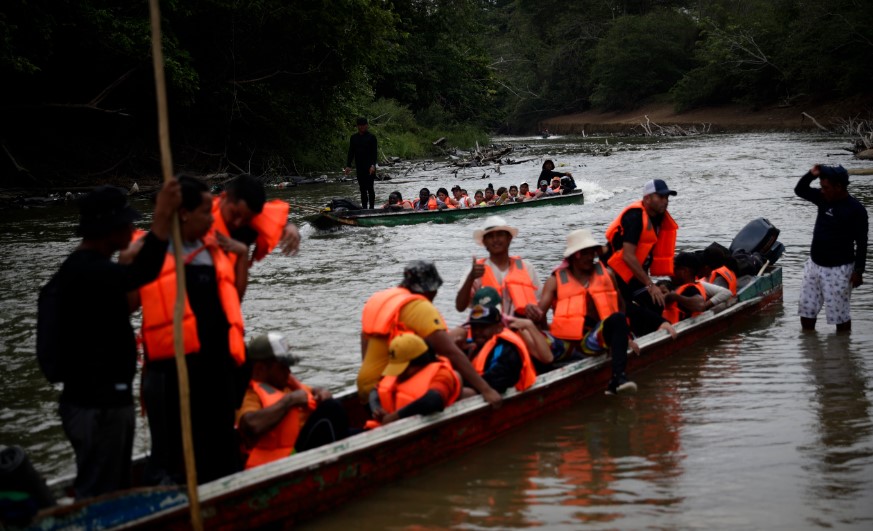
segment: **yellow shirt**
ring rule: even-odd
[[[358,393],[362,401],[366,401],[371,390],[376,387],[388,362],[388,343],[387,338],[371,336],[368,339],[367,350],[357,378]],[[429,300],[413,300],[402,307],[399,314],[399,320],[409,329],[422,338],[426,338],[434,332],[447,329],[444,319],[434,305]]]

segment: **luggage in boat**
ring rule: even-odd
[[[735,237],[730,246],[730,253],[735,256],[740,252],[744,252],[750,255],[758,253],[772,264],[778,260],[785,250],[784,245],[776,241],[781,231],[764,218],[758,218],[748,223]]]
[[[331,211],[335,212],[353,210],[362,210],[362,206],[347,198],[333,198],[329,206]]]

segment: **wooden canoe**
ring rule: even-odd
[[[606,355],[583,360],[540,376],[533,387],[523,393],[507,390],[502,408],[494,410],[478,397],[460,401],[441,413],[410,418],[257,468],[232,475],[200,486],[200,499],[205,526],[209,529],[241,529],[273,524],[283,527],[311,518],[351,499],[358,499],[367,491],[487,442],[512,429],[537,420],[545,412],[563,407],[583,397],[602,393],[610,376],[610,363]],[[103,528],[136,528],[187,529],[189,525],[186,495],[182,488],[159,488],[155,489],[135,489],[40,512],[32,529]],[[772,267],[768,272],[751,280],[728,305],[711,310],[677,325],[678,338],[674,340],[663,330],[638,338],[641,356],[628,356],[628,370],[632,373],[681,351],[685,347],[741,322],[782,297],[782,269]],[[364,419],[353,386],[339,395],[356,423]]]
[[[490,215],[505,215],[509,212],[517,209],[542,206],[553,206],[575,204],[584,204],[584,195],[582,191],[577,189],[565,194],[516,203],[508,203],[501,205],[463,209],[449,209],[429,211],[413,211],[409,210],[393,212],[387,212],[381,209],[367,210],[330,211],[326,210],[316,215],[310,216],[305,219],[314,227],[320,230],[327,230],[336,228],[346,225],[367,227],[376,226],[391,226],[408,225],[422,223],[451,223],[457,220],[462,219]]]

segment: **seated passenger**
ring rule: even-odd
[[[469,321],[473,347],[471,364],[489,385],[499,393],[503,393],[508,388],[513,386],[519,391],[523,391],[533,385],[536,375],[528,349],[522,337],[505,326],[503,320],[500,296],[494,288],[486,287],[477,291],[474,297],[474,305],[471,311]],[[472,396],[472,390],[464,389],[465,396]]]
[[[550,189],[548,181],[544,180],[540,180],[538,184],[538,189],[534,193],[533,198],[536,199],[548,196],[553,194]]]
[[[455,185],[452,189],[453,196],[458,208],[470,208],[475,206],[472,199],[467,196],[466,190],[461,189],[459,185]]]
[[[458,203],[454,199],[450,197],[448,191],[442,187],[437,190],[437,197],[438,207],[441,203],[441,207],[451,209],[458,208]]]
[[[480,207],[487,206],[485,199],[484,194],[482,190],[478,190],[475,192],[474,199],[474,204],[476,207]]]
[[[436,198],[432,195],[430,193],[428,188],[422,188],[419,193],[419,197],[413,201],[414,210],[438,210],[438,204]]]
[[[508,195],[507,202],[519,202],[523,199],[519,195],[519,188],[515,185],[511,185],[508,190]]]
[[[493,206],[496,200],[495,192],[492,184],[489,183],[486,187],[484,191],[484,202],[489,206]]]
[[[533,198],[536,195],[530,191],[528,182],[522,182],[519,186],[519,194],[521,198],[520,200],[525,200]]]
[[[387,424],[400,419],[419,414],[424,415],[440,411],[454,403],[460,396],[462,385],[460,377],[446,358],[436,355],[423,339],[414,334],[406,333],[395,337],[389,345],[389,362],[377,387],[371,391],[369,398],[372,413],[376,423]]]
[[[247,350],[247,359],[253,362],[250,386],[245,395],[242,406],[236,413],[237,425],[246,446],[250,451],[245,467],[252,468],[310,449],[344,439],[348,434],[348,420],[344,409],[328,390],[319,388],[310,388],[302,384],[291,374],[290,367],[297,361],[289,352],[287,341],[281,334],[271,333],[256,337],[250,343]]]
[[[737,290],[737,286],[736,261],[729,255],[716,246],[709,246],[703,251],[702,258],[702,263],[698,273],[699,278],[705,279],[710,283],[730,290],[735,297]],[[733,270],[730,265],[734,265]]]
[[[563,193],[561,178],[557,177],[554,177],[551,182],[549,189],[547,191],[547,195],[558,195]]]
[[[700,264],[696,256],[691,253],[680,253],[674,257],[673,267],[674,271],[671,280],[674,286],[679,286],[665,295],[665,307],[662,314],[670,323],[675,324],[682,320],[696,316],[710,308],[713,304],[708,304],[705,287],[696,278]]]
[[[402,210],[413,209],[413,205],[411,201],[403,199],[401,193],[398,191],[394,191],[389,194],[387,203],[382,206],[383,209],[390,210]]]
[[[545,312],[552,308],[553,314],[549,335],[553,338],[552,351],[557,363],[562,364],[581,359],[586,355],[599,355],[609,351],[612,357],[612,375],[606,390],[607,395],[635,391],[638,387],[626,376],[627,352],[629,344],[634,351],[638,352],[637,344],[629,340],[630,333],[624,311],[624,301],[618,294],[614,274],[604,264],[594,261],[601,251],[601,244],[596,242],[588,229],[578,229],[567,235],[567,244],[563,254],[565,260],[556,268],[544,285],[540,302],[540,309]]]

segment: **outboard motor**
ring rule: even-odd
[[[38,510],[55,505],[55,500],[42,477],[33,467],[25,451],[17,445],[0,450],[0,523],[15,525],[26,525],[32,518]]]
[[[773,264],[781,257],[785,249],[784,245],[776,240],[781,231],[764,218],[758,218],[748,223],[734,238],[729,249],[732,255],[750,255],[759,254],[766,260]]]

